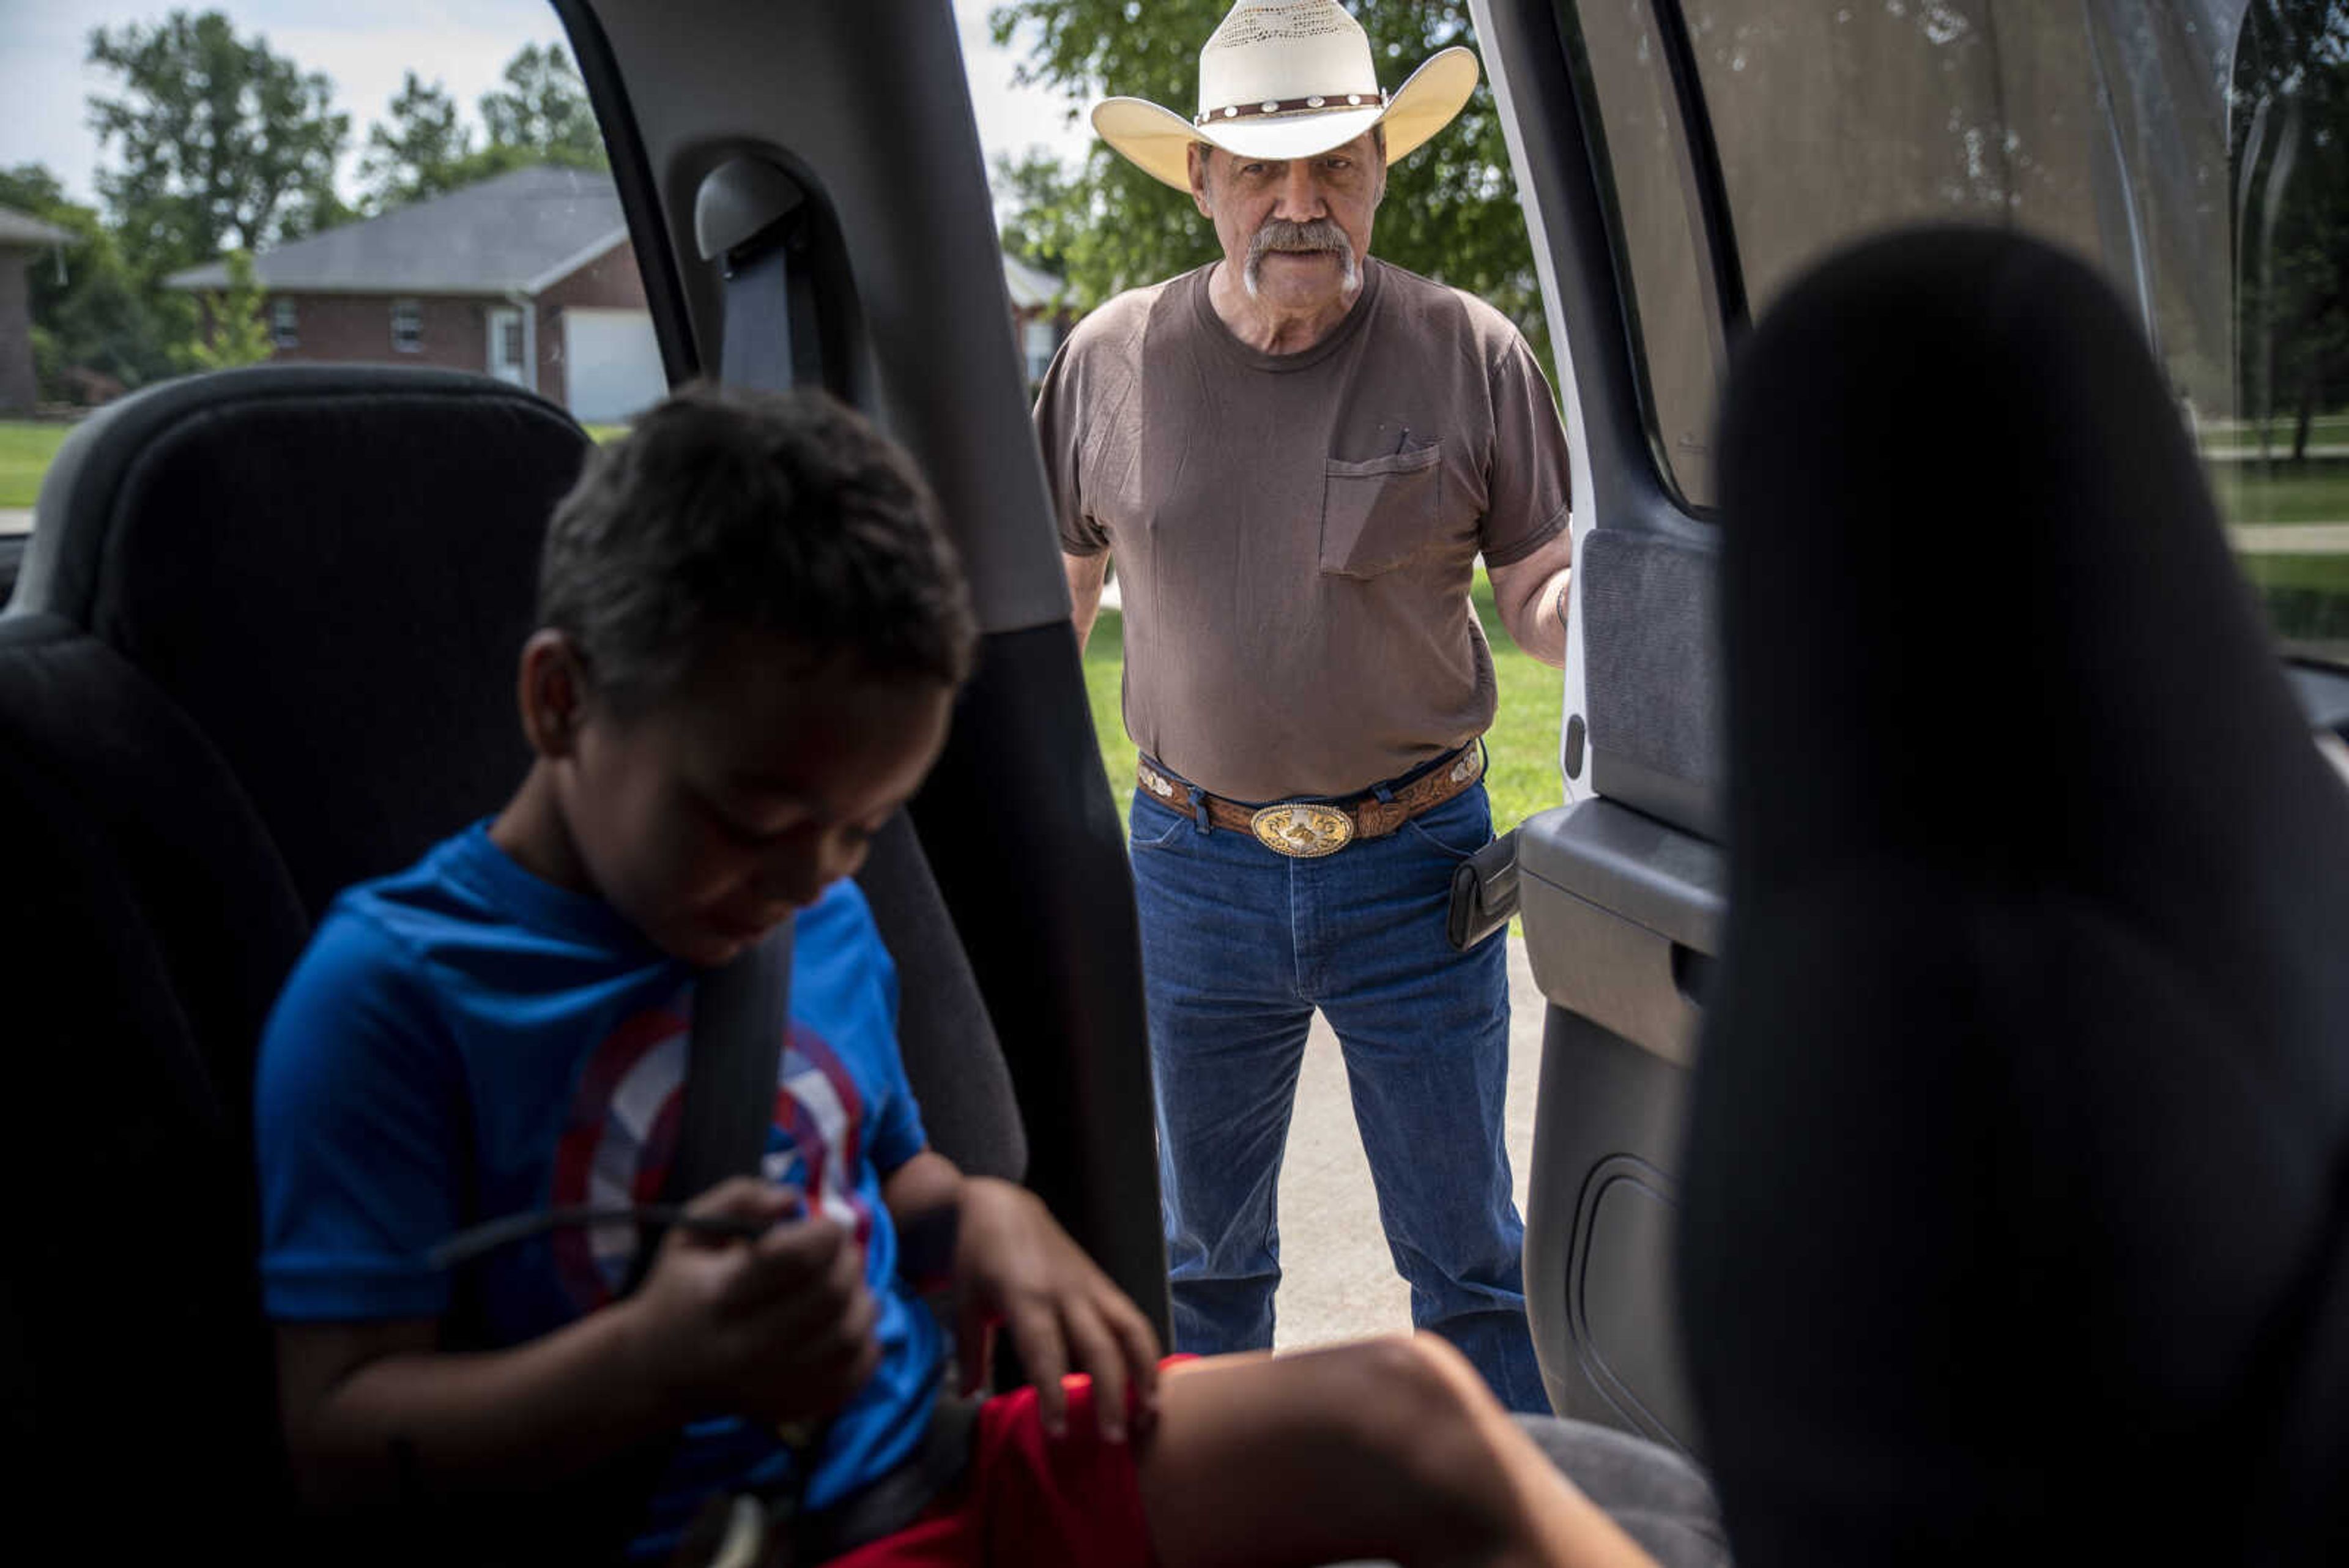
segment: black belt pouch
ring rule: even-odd
[[[1511,829],[1464,860],[1454,871],[1447,920],[1447,938],[1455,949],[1465,952],[1504,928],[1518,909],[1517,829]]]

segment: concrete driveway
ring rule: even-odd
[[[1354,1122],[1338,1043],[1325,1023],[1317,1017],[1301,1069],[1297,1105],[1278,1191],[1283,1279],[1277,1299],[1276,1349],[1288,1349],[1375,1334],[1408,1331],[1409,1291],[1393,1269],[1378,1217],[1374,1192]],[[1533,979],[1521,938],[1511,936],[1509,941],[1512,1013],[1506,1136],[1520,1210],[1525,1206],[1545,1006]]]

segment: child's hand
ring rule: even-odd
[[[864,1281],[864,1251],[848,1231],[831,1219],[789,1219],[802,1208],[799,1194],[750,1178],[734,1178],[709,1190],[688,1207],[690,1213],[747,1220],[771,1227],[753,1241],[715,1237],[673,1227],[641,1289],[623,1305],[638,1319],[640,1343],[653,1376],[684,1418],[733,1413],[780,1423],[830,1417],[847,1402],[878,1364],[879,1347],[873,1333],[878,1309]]]
[[[1058,1438],[1066,1430],[1066,1397],[1060,1380],[1066,1372],[1092,1375],[1102,1436],[1113,1442],[1125,1439],[1130,1386],[1137,1422],[1144,1430],[1154,1417],[1159,1344],[1148,1319],[1088,1258],[1032,1194],[1014,1184],[968,1176],[963,1181],[956,1271],[958,1291],[958,1355],[967,1393],[984,1385],[993,1327],[1004,1324],[1039,1393],[1042,1420],[1048,1434]]]

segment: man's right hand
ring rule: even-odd
[[[721,1237],[673,1226],[642,1288],[621,1306],[636,1319],[636,1335],[651,1374],[685,1418],[735,1413],[776,1424],[829,1417],[845,1404],[878,1365],[877,1305],[864,1280],[864,1250],[850,1231],[828,1217],[796,1218],[803,1207],[798,1193],[750,1178],[734,1178],[710,1189],[688,1206],[689,1214],[740,1220],[770,1227],[753,1241]]]

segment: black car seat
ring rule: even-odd
[[[588,441],[566,414],[488,378],[411,369],[273,366],[194,378],[128,398],[84,424],[57,454],[0,642],[0,853],[13,885],[0,928],[20,1135],[9,1143],[21,1221],[0,1323],[0,1394],[17,1460],[11,1488],[109,1556],[225,1541],[241,1558],[269,1555],[287,1515],[265,1333],[258,1313],[247,1128],[251,1057],[266,1009],[317,915],[340,887],[403,866],[441,836],[502,804],[527,763],[513,711],[513,659],[530,628],[539,544],[551,506],[576,478]],[[865,887],[905,980],[908,1072],[929,1104],[934,1140],[973,1168],[1017,1176],[1025,1158],[1008,1076],[909,824],[885,834]]]
[[[2349,792],[2318,755],[2228,550],[2195,457],[2139,326],[2086,266],[2038,243],[1988,230],[1932,230],[1872,242],[1815,270],[1767,315],[1734,362],[1721,437],[1724,646],[1729,679],[1731,892],[1725,944],[1695,1079],[1680,1271],[1688,1358],[1733,1548],[1744,1567],[2032,1561],[2349,1562]]]

